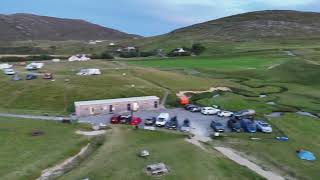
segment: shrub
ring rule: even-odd
[[[193,44],[191,49],[191,53],[192,51],[195,55],[199,55],[205,51],[206,49],[204,46],[198,43],[197,44]]]

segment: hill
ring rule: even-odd
[[[57,18],[45,16],[41,16],[30,14],[23,14],[1,15],[0,13],[0,41],[11,41],[34,40],[51,40],[55,41],[70,40],[117,40],[129,38],[140,37],[135,35],[131,35],[120,31],[104,27],[99,25],[93,24],[83,20]]]
[[[150,49],[155,48],[172,48],[183,45],[188,46],[193,43],[200,42],[204,44],[209,43],[218,43],[214,45],[220,46],[222,41],[225,47],[228,43],[243,42],[252,42],[256,41],[271,42],[277,42],[295,40],[305,40],[320,39],[320,13],[280,10],[268,10],[266,11],[260,11],[241,14],[222,18],[198,24],[175,30],[169,33],[163,35],[147,38],[139,39],[141,40],[135,42],[138,46],[145,47]],[[157,47],[159,43],[163,47]]]

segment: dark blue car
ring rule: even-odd
[[[256,125],[252,120],[248,119],[243,119],[240,121],[241,125],[241,126],[245,132],[254,133],[257,131],[256,126]]]
[[[26,77],[26,80],[30,80],[37,79],[37,76],[32,74],[28,74]]]

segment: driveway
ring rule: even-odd
[[[177,108],[173,109],[164,109],[152,111],[148,111],[134,112],[134,115],[139,117],[143,119],[144,120],[147,118],[153,117],[157,117],[160,113],[165,112],[169,113],[170,117],[177,116],[180,126],[187,117],[190,121],[191,127],[191,133],[195,134],[196,135],[208,137],[209,135],[213,133],[213,131],[210,127],[210,124],[212,120],[214,120],[220,122],[225,125],[227,125],[227,122],[228,118],[221,118],[217,116],[207,116],[203,115],[200,113],[193,113],[185,110],[181,108]],[[79,118],[79,122],[88,123],[110,123],[110,119],[112,115],[113,114],[105,114],[107,115],[102,115],[86,117]]]

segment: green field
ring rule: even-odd
[[[148,179],[211,179],[213,180],[218,179],[263,179],[258,176],[246,168],[240,166],[231,161],[226,159],[218,153],[212,150],[204,151],[198,147],[190,144],[184,140],[185,136],[176,134],[135,130],[133,128],[117,127],[113,127],[111,131],[106,136],[106,141],[102,147],[94,154],[86,160],[77,168],[63,176],[60,180],[70,180],[87,178],[94,179],[137,179],[141,180]],[[169,167],[170,171],[169,175],[157,178],[146,175],[143,169],[151,163],[156,163],[163,162]],[[146,159],[136,156],[143,149],[150,150],[151,156]]]
[[[0,175],[1,179],[12,180],[16,180],[35,179],[40,175],[41,171],[56,164],[64,159],[77,153],[81,147],[87,144],[88,139],[75,134],[76,129],[80,127],[77,125],[68,125],[60,123],[36,120],[31,120],[8,118],[0,118],[0,140],[1,144],[0,153]],[[32,131],[42,131],[44,134],[40,136],[31,136]]]
[[[206,68],[223,69],[232,70],[255,69],[266,69],[273,65],[281,64],[287,61],[288,57],[278,57],[270,58],[249,56],[247,57],[244,56],[240,57],[226,57],[222,58],[206,57],[184,58],[168,59],[152,60],[138,60],[130,61],[129,64],[144,66],[148,67],[163,68]]]

